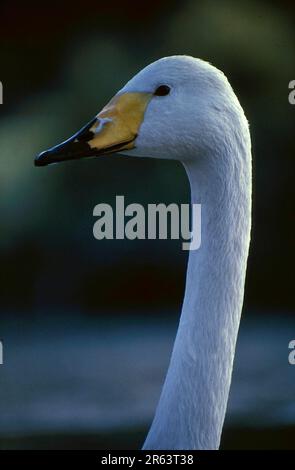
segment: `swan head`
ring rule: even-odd
[[[52,163],[86,157],[97,157],[104,154],[117,153],[141,157],[163,158],[179,160],[194,159],[209,154],[211,149],[222,143],[223,137],[232,131],[231,127],[235,125],[235,130],[240,117],[244,118],[242,109],[224,74],[209,63],[189,56],[172,56],[160,59],[144,68],[136,75],[120,90],[94,119],[66,141],[38,155],[35,160],[36,166],[43,166]]]

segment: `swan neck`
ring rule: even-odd
[[[189,257],[184,301],[178,330],[166,379],[153,423],[144,446],[147,449],[215,449],[219,447],[229,392],[235,348],[243,300],[246,267],[250,237],[251,201],[251,153],[246,150],[229,159],[227,155],[216,155],[219,164],[200,162],[185,164],[190,183],[192,203],[201,204],[201,245],[198,250],[190,252]]]

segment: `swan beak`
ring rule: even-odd
[[[35,159],[35,166],[42,166],[63,161],[80,159],[86,157],[93,157],[113,153],[117,153],[121,151],[134,148],[139,129],[143,120],[145,111],[152,96],[152,93],[140,93],[130,92],[114,96],[110,101],[95,118],[69,139],[54,147],[39,154]]]

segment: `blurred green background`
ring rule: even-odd
[[[250,123],[253,143],[254,185],[253,230],[245,299],[245,312],[267,323],[270,314],[279,323],[282,315],[293,319],[294,303],[293,215],[294,169],[294,107],[288,103],[288,84],[295,76],[295,35],[294,2],[285,0],[273,3],[265,1],[192,1],[152,0],[139,2],[111,0],[107,2],[93,1],[31,3],[18,1],[1,3],[0,54],[0,79],[3,84],[4,102],[0,107],[0,202],[1,224],[0,250],[1,276],[0,289],[2,325],[11,320],[18,326],[15,335],[21,337],[23,325],[42,324],[43,316],[81,315],[91,321],[109,314],[124,320],[127,311],[129,322],[140,314],[166,318],[167,312],[179,312],[183,294],[187,254],[181,250],[181,241],[96,241],[93,236],[93,207],[100,202],[114,203],[116,195],[125,195],[126,203],[189,202],[189,186],[181,163],[116,157],[86,160],[37,169],[33,165],[34,155],[64,140],[89,121],[126,81],[147,64],[163,56],[177,54],[189,54],[209,61],[225,72],[238,96]],[[5,439],[5,425],[1,431]],[[295,333],[290,330],[290,341]]]

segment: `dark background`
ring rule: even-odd
[[[187,254],[181,251],[181,241],[96,241],[92,235],[94,206],[100,202],[114,203],[116,195],[125,195],[126,203],[189,202],[189,186],[181,163],[116,157],[76,162],[39,169],[33,167],[34,155],[67,138],[93,117],[127,80],[144,66],[162,56],[176,54],[189,54],[208,60],[225,72],[238,96],[250,123],[253,144],[254,182],[253,229],[245,298],[246,315],[267,316],[293,315],[294,283],[293,233],[294,153],[294,107],[288,103],[288,84],[295,76],[295,35],[294,2],[240,1],[115,1],[102,2],[89,0],[85,2],[2,2],[0,9],[0,77],[4,91],[4,104],[0,106],[0,202],[1,224],[0,253],[1,273],[0,292],[2,316],[26,324],[42,321],[42,314],[57,315],[62,311],[70,315],[103,316],[108,313],[115,315],[160,315],[181,310]]]

